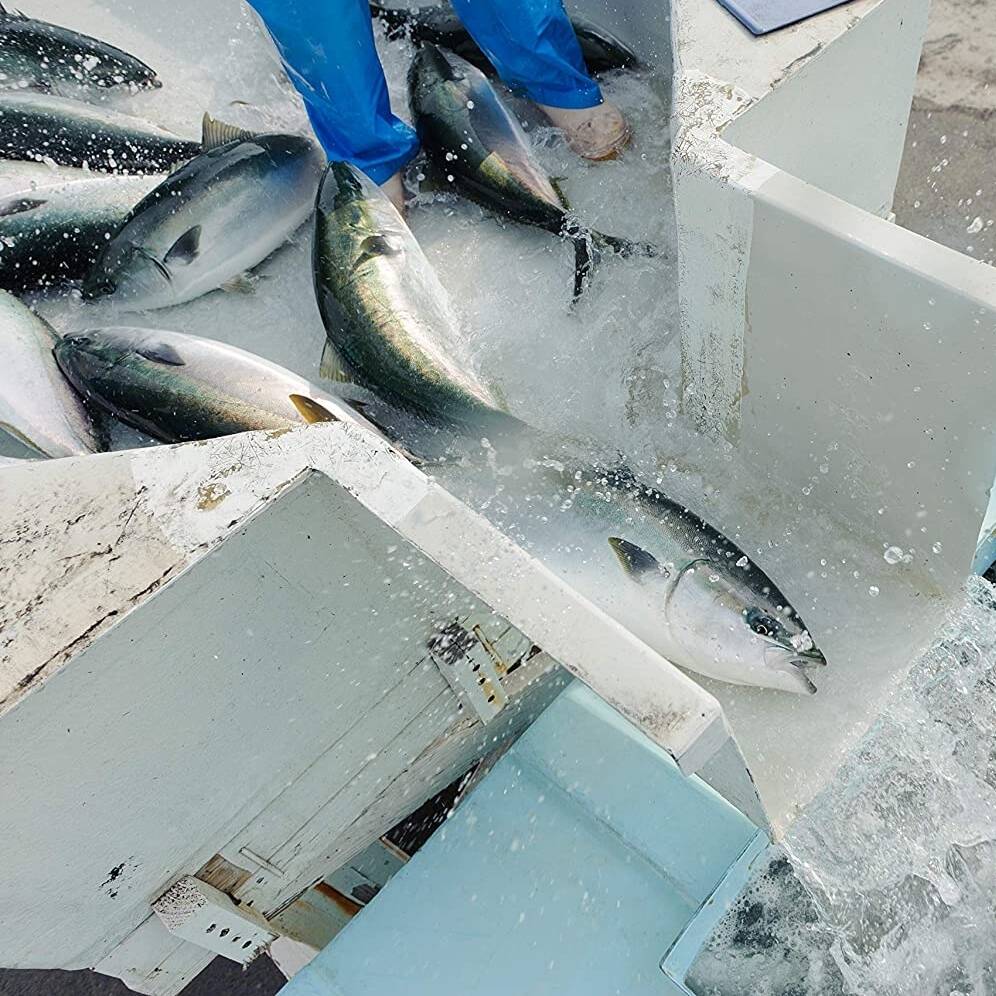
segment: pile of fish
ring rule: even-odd
[[[9,360],[0,371],[0,426],[41,456],[60,457],[105,449],[115,420],[166,443],[365,416],[403,447],[412,443],[397,426],[414,424],[472,439],[522,438],[532,431],[506,410],[499,395],[461,362],[461,326],[443,286],[405,221],[378,185],[349,163],[331,162],[309,137],[237,128],[204,116],[199,143],[109,108],[92,97],[119,86],[135,91],[161,85],[153,69],[112,45],[0,8],[0,158],[56,164],[78,170],[77,176],[0,198],[0,328]],[[635,499],[660,527],[659,558],[624,536],[605,537],[624,572],[670,623],[670,657],[684,666],[731,681],[811,693],[810,672],[825,663],[799,618],[774,584],[727,539],[660,493],[642,490],[622,467],[608,474],[593,470],[572,477]],[[582,294],[602,253],[654,256],[654,247],[593,231],[572,211],[557,182],[545,174],[507,101],[486,74],[491,68],[459,23],[443,9],[393,10],[372,4],[372,13],[418,46],[408,76],[410,107],[427,163],[450,188],[502,218],[541,229],[570,242],[575,254],[574,297]],[[213,340],[124,323],[60,335],[18,297],[41,292],[77,293],[130,313],[176,306],[217,290],[253,290],[252,272],[311,218],[313,222],[312,283],[327,338],[320,368],[327,390],[259,356]],[[580,21],[575,28],[592,72],[633,68],[636,55],[606,32]]]

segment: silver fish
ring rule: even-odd
[[[734,684],[753,685],[804,694],[817,692],[811,676],[827,662],[815,645],[801,617],[771,579],[736,544],[693,513],[656,490],[643,487],[627,470],[582,474],[574,493],[595,498],[603,515],[607,503],[620,503],[634,512],[627,523],[614,525],[620,532],[607,540],[628,580],[643,590],[660,615],[655,633],[667,636],[656,648],[676,664],[696,672]]]
[[[56,184],[37,186],[0,198],[0,288],[20,292],[56,286],[82,279],[88,273],[104,247],[117,231],[133,208],[162,179],[154,176],[87,177],[81,170],[80,178]]]
[[[422,44],[412,63],[408,75],[409,99],[413,118],[427,156],[464,196],[519,223],[533,226],[571,240],[575,253],[574,298],[582,293],[603,248],[627,256],[659,256],[657,248],[597,232],[583,225],[570,208],[561,190],[536,161],[527,137],[484,73],[465,61],[430,44]]]
[[[126,85],[136,87],[157,87],[161,85],[154,71],[142,61],[115,46],[64,27],[29,17],[15,11],[7,11],[0,2],[0,86],[48,86],[61,83],[104,88]]]
[[[50,161],[60,165],[89,168],[104,172],[145,173],[164,172],[177,163],[195,156],[200,150],[200,144],[183,139],[155,124],[96,105],[39,92],[0,90],[0,158],[41,162]]]
[[[107,242],[82,287],[85,298],[109,297],[131,309],[152,309],[183,303],[232,282],[268,257],[310,216],[325,159],[319,147],[304,137],[280,134],[255,135],[205,118],[203,151],[162,182],[138,203],[111,241]]]
[[[132,426],[161,441],[172,442],[207,439],[250,430],[278,430],[320,421],[357,421],[337,400],[293,372],[251,353],[220,342],[176,332],[129,327],[110,327],[74,333],[62,338],[54,350],[59,367],[73,385],[86,399]]]
[[[379,186],[352,165],[338,162],[329,165],[318,194],[314,248],[315,291],[329,342],[322,373],[335,379],[353,380],[417,412],[465,424],[514,428],[522,425],[501,410],[501,401],[459,361],[461,334],[446,293],[413,234]]]
[[[0,332],[4,361],[0,366],[0,427],[41,455],[59,457],[91,453],[100,448],[91,420],[82,400],[61,374],[53,357],[53,349],[59,341],[57,333],[42,319],[16,298],[0,290]]]

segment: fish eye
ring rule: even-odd
[[[66,337],[68,341],[75,345],[82,346],[88,345],[92,343],[91,337],[84,335],[75,335],[73,336]]]
[[[750,629],[759,636],[775,638],[783,631],[783,627],[778,620],[756,608],[745,611],[745,621]]]

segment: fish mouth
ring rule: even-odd
[[[764,657],[766,663],[777,668],[791,667],[800,671],[808,671],[822,668],[827,666],[827,662],[822,652],[815,648],[801,652],[783,643],[768,643],[764,648]]]
[[[792,657],[792,664],[797,667],[804,670],[826,667],[828,663],[823,653],[815,647],[810,650],[805,651],[800,654],[797,650]]]
[[[319,212],[330,214],[352,202],[365,199],[365,182],[372,185],[371,181],[355,167],[346,162],[334,160],[328,163],[319,185],[316,200],[316,205]]]
[[[825,659],[817,652],[815,657],[811,654],[799,654],[781,644],[765,646],[764,653],[764,663],[770,670],[789,676],[799,691],[809,695],[817,694],[818,688],[809,675],[813,668],[825,665]]]
[[[431,67],[434,73],[442,80],[452,82],[463,78],[454,64],[438,47],[430,42],[421,42],[412,65],[414,70],[417,63],[419,69]]]

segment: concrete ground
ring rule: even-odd
[[[899,224],[964,253],[996,265],[996,0],[934,0],[894,205]],[[0,971],[0,996],[124,996],[129,991],[117,981],[88,972]],[[274,996],[284,979],[268,959],[262,958],[246,971],[220,958],[185,989],[184,996]]]
[[[992,0],[934,0],[929,30],[923,50],[917,88],[894,205],[898,223],[943,244],[991,264],[996,264],[996,2]]]

